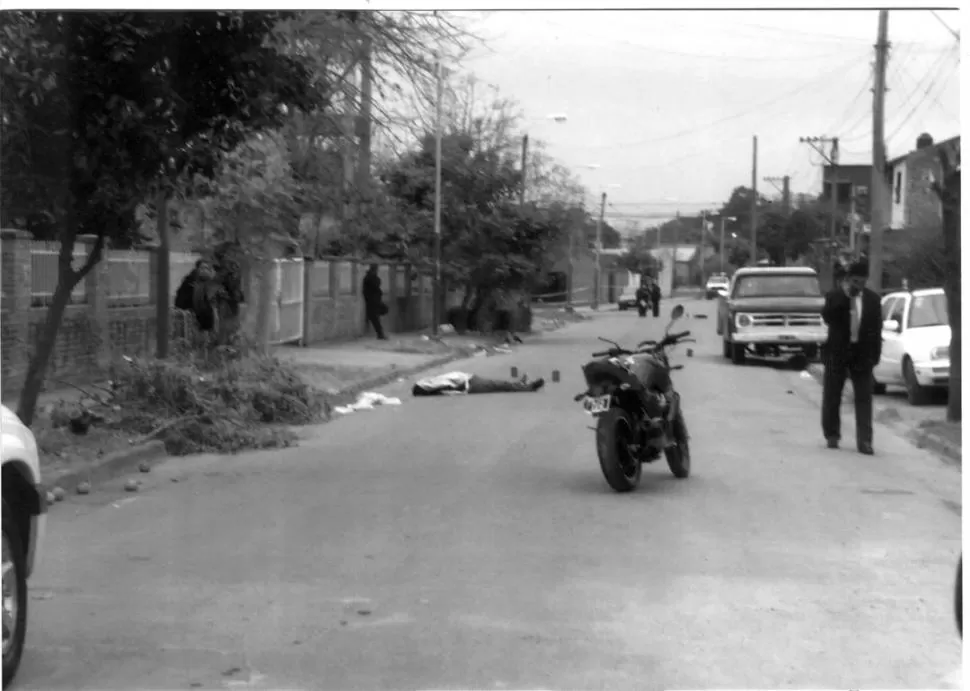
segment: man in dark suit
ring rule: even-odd
[[[829,448],[838,448],[841,435],[840,405],[846,378],[851,378],[854,392],[857,448],[861,454],[872,455],[873,420],[873,369],[881,358],[882,338],[881,302],[879,295],[865,286],[868,274],[868,263],[858,260],[850,266],[837,287],[826,295],[822,316],[828,327],[828,339],[823,348],[824,375],[823,382],[822,427]]]
[[[381,316],[387,311],[383,301],[383,293],[377,264],[371,264],[362,282],[362,294],[364,299],[366,320],[373,328],[378,340],[387,340],[381,322]]]

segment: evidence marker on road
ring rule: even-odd
[[[510,371],[510,375],[512,379],[518,378],[518,368],[514,366],[512,366]]]
[[[560,381],[560,371],[558,370],[553,370],[552,373],[551,378],[552,382],[557,383],[561,382]]]

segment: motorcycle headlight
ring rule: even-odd
[[[930,354],[930,360],[940,360],[949,358],[949,346],[942,346],[931,349]]]
[[[751,315],[741,313],[743,314],[737,314],[735,318],[735,323],[738,328],[746,328],[751,326],[753,322]]]

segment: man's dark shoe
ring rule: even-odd
[[[827,447],[830,449],[839,449],[839,439],[835,437],[828,437],[827,440]]]
[[[528,385],[531,391],[537,391],[543,387],[545,382],[543,378],[539,378],[534,381],[530,382]]]
[[[860,454],[867,455],[874,455],[874,451],[873,447],[869,444],[861,444],[857,447]]]

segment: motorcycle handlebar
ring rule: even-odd
[[[592,357],[596,358],[601,357],[614,357],[618,355],[632,355],[632,352],[622,348],[620,349],[611,349],[607,351],[600,351],[592,353]]]
[[[671,334],[664,339],[671,342],[679,340],[684,338],[690,335],[692,333],[689,330],[674,334]]]

